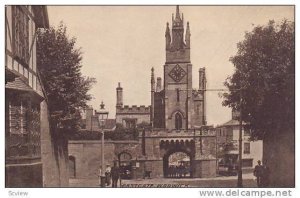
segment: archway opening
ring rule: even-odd
[[[182,129],[182,117],[180,113],[178,111],[175,115],[175,129],[178,130]]]
[[[187,153],[183,151],[176,151],[165,155],[163,160],[164,166],[164,176],[167,178],[188,178],[192,177],[191,158],[191,156]]]
[[[125,152],[123,152],[118,155],[120,171],[120,175],[121,179],[131,179],[132,177],[132,173],[131,175],[132,171],[132,157],[129,153]]]
[[[69,177],[71,178],[75,178],[76,176],[76,170],[75,157],[73,156],[69,156]]]

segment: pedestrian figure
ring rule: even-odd
[[[117,183],[120,176],[120,170],[118,166],[117,167],[117,163],[115,160],[114,165],[111,169],[112,183],[112,187],[115,188],[117,187]]]
[[[182,164],[180,164],[179,167],[179,177],[182,178],[183,172],[183,168],[184,168]]]
[[[102,172],[102,166],[100,165],[98,170],[99,184],[101,187],[101,178],[102,174],[101,176]]]
[[[107,165],[105,173],[105,179],[106,177],[105,181],[107,186],[110,186],[111,182],[111,169],[110,165]]]
[[[188,171],[187,172],[187,168],[184,164],[183,168],[183,172],[184,178],[185,178]]]
[[[172,178],[175,177],[175,168],[173,164],[171,167],[171,176]]]
[[[256,161],[258,162],[258,165],[256,165],[254,171],[254,175],[257,179],[257,185],[258,187],[262,187],[262,178],[264,173],[262,172],[264,172],[264,168],[261,164],[261,161],[260,160]]]
[[[268,168],[266,161],[263,165],[263,171],[262,182],[262,186],[264,187],[268,187],[269,185],[269,176],[270,172],[269,167]]]

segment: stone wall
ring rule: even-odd
[[[216,177],[216,168],[217,168],[216,164],[216,160],[214,159],[204,159],[202,160],[195,160],[194,163],[194,173],[193,177],[198,178],[207,178]]]
[[[75,157],[75,178],[98,178],[98,171],[100,167],[101,163],[101,141],[95,140],[77,140],[75,141],[69,141],[68,145],[69,155]],[[136,141],[107,141],[106,139],[104,146],[104,153],[105,165],[113,166],[113,162],[118,159],[118,155],[125,152],[131,155],[133,160],[136,159],[141,152],[140,143]]]
[[[36,188],[43,187],[42,184],[42,165],[43,164],[39,163],[38,164],[34,164],[18,166],[6,166],[5,168],[6,174],[5,172],[6,181],[5,183],[6,187],[13,187],[32,188],[32,187]]]
[[[198,131],[194,132],[193,130],[189,131],[171,132],[167,132],[163,130],[158,130],[156,131],[146,131],[145,136],[145,148],[146,154],[145,158],[140,160],[144,164],[145,168],[144,169],[151,172],[152,177],[163,177],[164,157],[170,155],[171,153],[179,151],[184,152],[190,156],[193,172],[193,177],[216,177],[216,141],[215,132],[211,131],[203,132],[204,136],[200,138],[200,132]],[[166,145],[161,145],[161,143]]]
[[[184,49],[180,50],[167,50],[166,53],[166,63],[182,62],[189,63],[190,61],[190,49]]]
[[[132,158],[131,162],[133,171],[132,176],[134,178],[143,178],[145,171],[151,171],[151,177],[164,177],[164,166],[166,166],[166,161],[164,161],[170,155],[176,152],[186,152],[190,157],[194,172],[194,177],[216,177],[216,142],[216,138],[208,133],[206,135],[208,136],[200,139],[194,131],[169,132],[163,131],[146,131],[144,142],[142,132],[139,136],[139,141],[114,141],[106,140],[104,145],[105,161],[105,165],[109,164],[111,166],[121,153],[128,153]],[[69,156],[75,159],[75,174],[71,174],[78,178],[98,178],[97,174],[101,164],[101,141],[95,140],[77,140],[68,142]],[[145,147],[145,155],[142,154],[143,147]],[[176,145],[180,147],[178,149]]]
[[[44,187],[64,187],[68,186],[69,181],[68,180],[68,159],[66,142],[61,140],[63,139],[57,136],[50,131],[49,124],[49,116],[48,111],[47,104],[44,100],[41,104],[41,154],[42,162],[43,184]]]
[[[164,95],[164,91],[159,91],[161,92],[155,92],[154,95],[154,115],[153,122],[154,128],[164,128],[165,126],[165,118]]]

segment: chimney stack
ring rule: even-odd
[[[121,86],[120,82],[118,82],[118,87],[116,89],[116,94],[117,100],[116,107],[119,108],[117,107],[122,107],[123,105],[123,88]]]

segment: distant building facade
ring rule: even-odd
[[[64,186],[68,186],[67,167],[63,155],[56,158],[54,152],[56,145],[52,138],[53,135],[49,127],[49,120],[46,93],[45,95],[39,74],[36,56],[36,32],[38,28],[48,28],[49,24],[47,10],[46,6],[23,6],[6,6],[5,10],[5,113],[5,183],[6,187],[31,187]]]
[[[116,105],[116,123],[121,124],[123,127],[128,128],[134,128],[139,124],[143,123],[148,124],[150,124],[150,119],[151,107],[149,106],[140,106],[132,105],[134,106],[123,105],[123,88],[122,88],[120,83],[118,83],[118,87],[116,89],[117,104]]]
[[[221,125],[216,128],[217,143],[218,147],[217,151],[222,153],[232,159],[232,163],[237,163],[238,158],[239,138],[239,122],[238,118],[239,114],[235,111],[232,111],[232,119],[229,121]],[[254,168],[258,160],[262,161],[263,153],[263,141],[261,140],[251,141],[249,140],[251,133],[246,127],[246,123],[243,122],[242,135],[242,163],[244,168]]]

